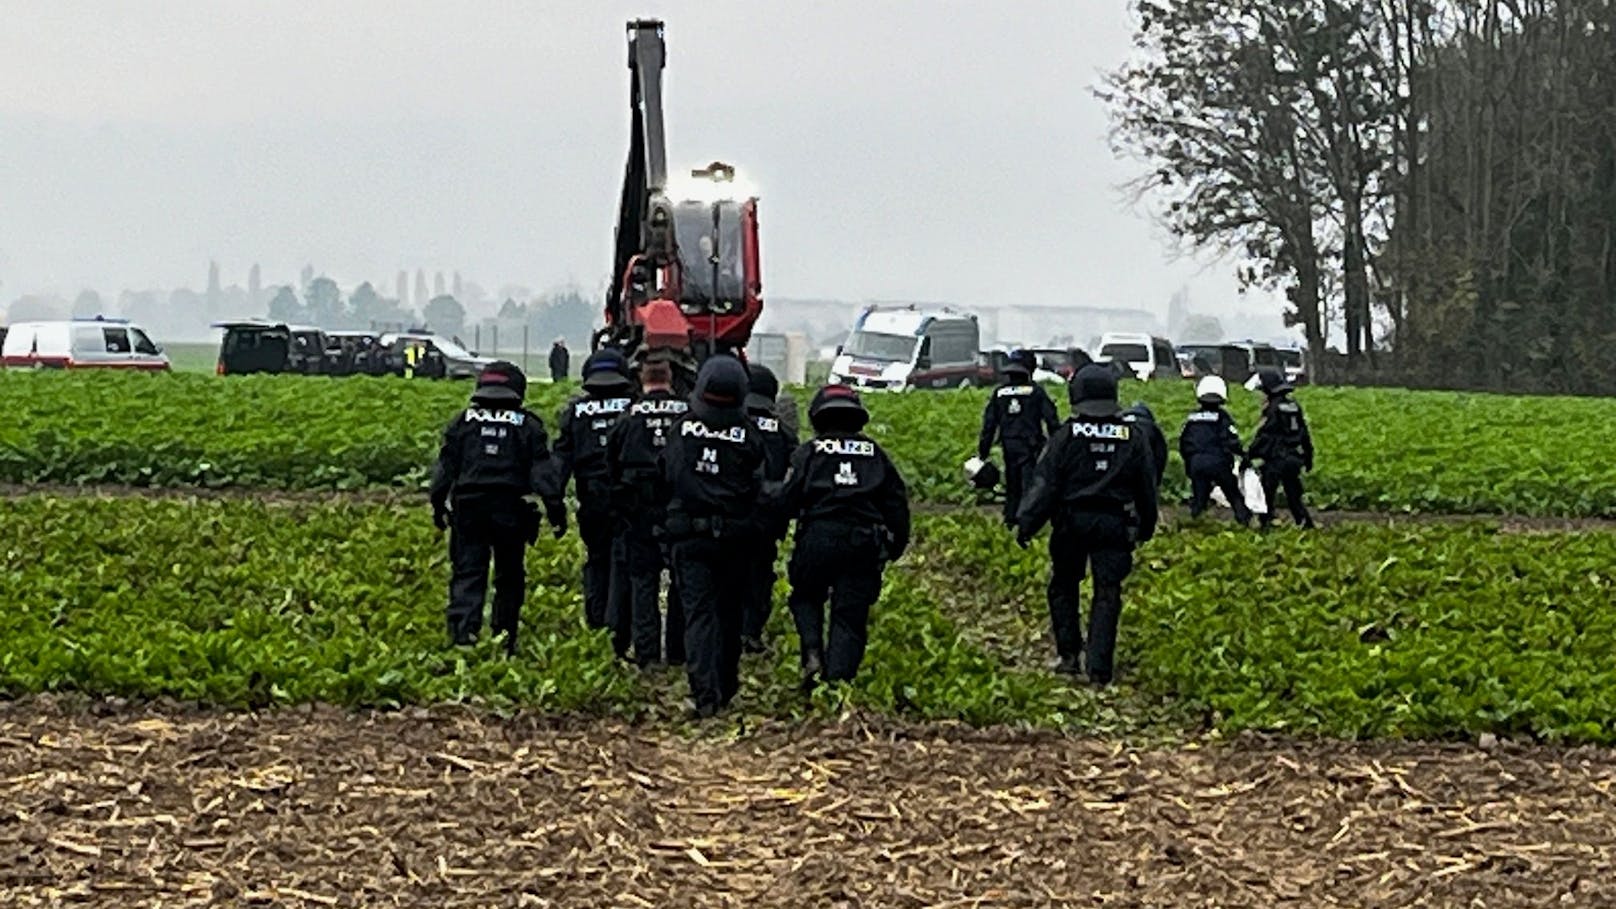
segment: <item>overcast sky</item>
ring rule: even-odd
[[[668,20],[669,166],[682,168],[720,158],[744,169],[761,190],[766,295],[1137,306],[1160,311],[1176,287],[1189,285],[1197,310],[1237,305],[1231,264],[1176,259],[1161,232],[1117,190],[1139,167],[1110,155],[1105,112],[1088,90],[1129,51],[1125,0],[962,2],[698,0],[694,2],[408,2],[404,0],[0,0],[0,299],[28,292],[204,284],[208,258],[218,259],[227,283],[242,283],[252,262],[263,264],[265,284],[291,280],[306,262],[347,286],[368,278],[390,290],[398,269],[459,270],[491,291],[508,282],[546,288],[572,279],[592,289],[604,280],[628,130],[623,20],[648,13]]]

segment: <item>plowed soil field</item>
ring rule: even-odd
[[[440,708],[381,713],[305,708],[253,714],[33,698],[0,705],[0,906],[836,906],[1616,906],[1616,753],[1607,750],[1399,743],[1366,744],[1255,738],[1146,748],[1054,736],[847,717],[831,724],[745,728],[733,717],[685,732]]]

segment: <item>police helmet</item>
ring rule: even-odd
[[[1257,376],[1260,388],[1267,396],[1272,397],[1287,394],[1294,391],[1294,387],[1290,384],[1279,370],[1269,367],[1259,369]]]
[[[482,402],[519,404],[524,400],[527,381],[520,367],[508,361],[501,360],[490,363],[483,368],[477,379],[477,387],[472,396]]]
[[[582,369],[584,388],[595,390],[618,390],[630,387],[632,383],[626,372],[626,360],[618,350],[607,347],[596,351],[589,356]]]
[[[1149,422],[1154,423],[1155,419],[1152,411],[1144,401],[1135,401],[1123,412],[1125,416],[1131,416]]]
[[[808,415],[813,428],[818,432],[858,432],[868,423],[869,415],[855,389],[849,386],[834,384],[820,388],[810,403]]]
[[[1036,367],[1036,358],[1032,351],[1021,349],[1017,349],[1010,352],[1004,371],[1008,375],[1014,375],[1018,374],[1030,376]]]
[[[1079,370],[1068,385],[1068,393],[1074,415],[1098,417],[1114,416],[1120,412],[1117,379],[1111,368],[1097,364],[1091,364]]]
[[[1221,405],[1227,401],[1227,386],[1225,380],[1218,376],[1213,375],[1201,378],[1196,387],[1197,400],[1202,404]]]
[[[709,359],[701,366],[690,401],[692,414],[704,423],[721,427],[738,425],[744,417],[744,405],[749,389],[749,382],[746,368],[740,361],[730,355],[719,355]]]
[[[773,411],[779,390],[779,381],[771,369],[759,363],[748,363],[747,367],[750,389],[746,404],[749,409]]]

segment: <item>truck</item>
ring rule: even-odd
[[[763,308],[757,200],[731,165],[718,161],[691,172],[688,180],[669,181],[662,93],[667,51],[663,21],[644,18],[627,23],[630,94],[630,147],[619,203],[612,274],[604,310],[604,325],[591,338],[592,349],[608,346],[621,350],[633,364],[655,353],[674,363],[676,387],[688,390],[702,361],[718,354],[742,354]]]
[[[980,354],[980,330],[977,317],[947,308],[925,309],[912,306],[890,308],[871,306],[862,310],[845,342],[838,349],[829,374],[829,382],[873,390],[901,390],[969,387],[993,383],[993,371]]]

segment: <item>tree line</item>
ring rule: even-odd
[[[1244,283],[1284,291],[1290,321],[1304,330],[1316,370],[1328,379],[1434,386],[1593,393],[1616,391],[1616,3],[1611,0],[1134,0],[1136,55],[1097,90],[1113,114],[1115,148],[1147,164],[1134,187],[1173,232],[1190,245],[1239,255]]]

